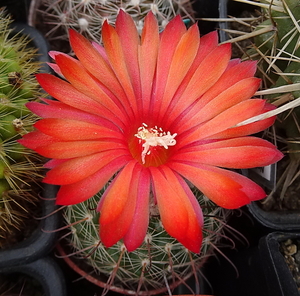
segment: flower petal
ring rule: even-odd
[[[121,46],[122,47],[126,65],[135,94],[136,98],[141,98],[141,85],[139,69],[138,57],[139,35],[137,31],[136,26],[131,16],[122,10],[121,9],[117,17],[116,22],[115,28],[118,35],[119,35]],[[140,100],[136,101],[139,103]]]
[[[260,99],[249,99],[235,105],[216,116],[212,119],[187,132],[181,137],[181,135],[177,137],[178,141],[178,148],[184,146],[200,139],[205,139],[223,131],[234,126],[242,121],[252,117],[261,113],[265,105],[265,101]],[[183,131],[178,130],[179,133]]]
[[[174,160],[188,162],[192,160],[194,162],[216,166],[238,169],[260,167],[272,164],[280,160],[284,156],[281,152],[277,150],[275,146],[269,142],[256,137],[246,137],[244,138],[238,138],[216,142],[204,145],[200,145],[199,147],[193,147],[187,151],[183,150],[182,153],[176,153],[173,158]]]
[[[206,56],[206,58],[202,61],[192,77],[189,82],[185,90],[176,103],[170,114],[170,118],[176,118],[182,111],[186,109],[197,99],[206,92],[209,88],[213,86],[225,70],[228,64],[231,54],[231,49],[230,44],[225,44],[219,46]]]
[[[172,98],[189,70],[195,59],[196,55],[198,51],[200,41],[199,36],[199,30],[197,24],[191,26],[187,32],[183,35],[178,43],[174,53],[168,73],[165,89],[163,95],[161,99],[161,106],[160,110],[161,116],[164,116],[165,112],[169,105]]]
[[[124,144],[113,139],[108,139],[104,141],[69,141],[65,142],[59,141],[53,143],[49,143],[46,145],[41,145],[35,149],[36,152],[45,157],[50,158],[63,159],[80,157],[85,156],[96,153],[110,150],[112,153],[116,150],[121,149],[125,150]]]
[[[164,227],[169,234],[175,238],[187,248],[195,253],[199,253],[200,251],[202,240],[202,231],[201,227],[203,221],[199,221],[198,218],[197,211],[195,211],[194,207],[182,186],[173,172],[167,166],[161,166],[158,168],[154,167],[150,167],[151,175],[153,179],[153,185],[162,222]]]
[[[30,102],[26,104],[27,108],[37,115],[44,118],[60,118],[76,120],[82,121],[90,123],[104,126],[109,129],[113,130],[117,132],[121,129],[110,121],[105,118],[72,107],[60,102],[52,100],[42,99],[46,104],[35,102]]]
[[[137,200],[135,212],[132,222],[123,240],[126,247],[129,252],[134,250],[140,246],[144,240],[148,228],[149,218],[150,213],[149,212],[149,206],[150,184],[150,175],[148,170],[142,170],[140,173],[138,187]]]
[[[133,114],[137,114],[137,103],[130,76],[128,71],[122,46],[119,35],[114,28],[105,21],[102,27],[102,38],[105,50],[110,64],[114,71],[116,76],[124,91],[127,96],[123,96],[123,99],[127,99],[129,103],[130,109],[125,110],[130,113],[132,108]]]
[[[56,166],[51,170],[47,172],[46,176],[43,181],[50,184],[63,185],[75,183],[80,181],[90,176],[115,159],[120,156],[124,156],[128,155],[127,151],[121,150],[117,150],[113,151],[106,151],[82,157],[70,159]]]
[[[104,126],[99,125],[76,120],[57,118],[45,118],[47,119],[42,119],[33,125],[39,130],[47,135],[55,137],[58,139],[63,140],[69,141],[76,140],[88,140],[108,138],[120,138],[121,136],[120,132],[113,131]]]
[[[139,173],[141,168],[139,165],[137,167],[135,161],[131,161],[121,171],[111,184],[102,198],[103,200],[100,204],[97,209],[100,213],[100,217],[99,221],[100,225],[100,237],[102,242],[106,247],[110,247],[124,237],[128,231],[133,220],[136,207],[138,188]]]
[[[152,13],[148,13],[145,18],[144,25],[141,36],[141,43],[139,47],[139,64],[140,68],[141,90],[142,91],[141,96],[143,99],[141,103],[143,110],[143,116],[147,116],[150,106],[150,101],[152,94],[153,82],[156,69],[158,50],[159,40],[158,25],[156,19]]]
[[[105,185],[117,171],[121,169],[130,159],[128,156],[121,156],[113,160],[101,168],[96,172],[88,177],[82,180],[75,183],[70,184],[61,186],[57,194],[56,200],[56,204],[61,205],[70,205],[79,203],[84,201],[98,193]]]
[[[36,77],[39,83],[47,93],[55,98],[61,102],[78,109],[107,118],[108,118],[113,122],[123,127],[123,122],[114,114],[99,103],[94,100],[86,95],[80,92],[76,89],[69,83],[50,74],[42,73],[44,74],[37,74]]]
[[[81,63],[77,60],[69,56],[61,55],[57,55],[55,60],[57,64],[60,68],[64,76],[78,91],[83,93],[97,102],[104,106],[105,108],[113,113],[124,121],[126,121],[126,114],[122,107],[120,103],[109,91],[109,94],[96,78],[87,72]]]
[[[175,162],[170,162],[168,165],[195,185],[205,195],[219,206],[228,209],[234,209],[250,203],[252,201],[264,198],[266,195],[262,188],[252,181],[245,177],[234,172],[211,166],[193,163],[191,162],[187,164]]]

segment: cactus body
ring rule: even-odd
[[[24,219],[29,217],[32,206],[37,200],[37,196],[32,194],[29,184],[38,174],[38,170],[32,160],[33,153],[28,150],[23,148],[17,141],[21,136],[32,129],[32,125],[35,119],[24,105],[29,100],[37,97],[39,92],[39,87],[35,79],[34,74],[38,71],[39,66],[35,59],[35,53],[33,49],[28,47],[29,40],[20,34],[15,34],[11,28],[11,20],[2,8],[0,11],[0,22],[1,26],[0,39],[0,248],[6,247],[15,240],[25,226]]]
[[[178,14],[194,22],[191,2],[188,0],[171,1],[167,0],[129,0],[121,1],[105,0],[83,1],[79,0],[65,1],[42,0],[38,12],[36,20],[36,7],[32,7],[32,17],[30,21],[31,25],[35,26],[42,31],[45,29],[45,34],[50,42],[53,49],[66,52],[67,44],[61,44],[63,48],[58,48],[60,41],[68,42],[68,29],[72,28],[79,32],[92,41],[101,42],[101,29],[104,21],[108,20],[110,24],[114,24],[120,9],[124,10],[134,18],[137,28],[143,28],[143,20],[147,13],[151,11],[155,14],[161,30],[164,28],[168,21]],[[42,23],[47,24],[47,29],[43,28]]]
[[[196,255],[188,250],[166,232],[161,224],[159,216],[151,215],[148,231],[143,244],[136,251],[128,252],[121,241],[109,248],[106,248],[101,244],[98,232],[99,228],[98,220],[100,215],[94,211],[101,196],[101,193],[97,195],[85,202],[76,205],[68,206],[65,211],[65,215],[66,223],[70,225],[70,232],[67,239],[72,249],[71,252],[75,252],[77,258],[85,258],[90,268],[109,286],[106,288],[118,287],[132,294],[147,293],[154,294],[159,291],[180,282],[180,280],[184,281],[192,275],[197,276],[197,271],[211,254],[221,235],[227,212],[223,209],[217,207],[198,192],[199,197],[198,199],[203,209],[205,220],[203,230],[204,238],[201,253]]]

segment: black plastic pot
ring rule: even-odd
[[[42,219],[38,227],[32,234],[30,237],[18,243],[12,248],[6,249],[0,251],[0,270],[6,267],[18,266],[32,262],[47,255],[53,248],[56,242],[56,234],[55,230],[59,228],[61,220],[58,213],[53,214],[57,208],[54,201],[55,195],[56,197],[57,187],[49,185],[44,186],[43,200],[44,199],[41,203],[43,209],[42,213],[42,217],[47,217]]]
[[[26,264],[15,266],[8,266],[0,270],[0,275],[3,274],[7,275],[12,274],[12,275],[19,274],[24,274],[36,280],[41,286],[43,291],[43,295],[48,296],[66,296],[66,288],[65,284],[64,277],[60,268],[52,258],[48,257],[44,257],[33,262]]]
[[[262,266],[267,285],[267,289],[268,295],[277,296],[299,296],[299,291],[296,284],[294,280],[291,272],[285,260],[283,255],[280,251],[280,242],[283,242],[289,239],[295,239],[300,240],[300,233],[287,233],[275,232],[269,234],[261,239],[259,245],[259,249]]]
[[[45,185],[42,194],[42,199],[40,205],[42,208],[42,217],[44,217],[39,224],[38,228],[34,231],[30,237],[12,247],[12,248],[0,250],[0,269],[2,268],[26,264],[34,261],[48,254],[54,246],[56,241],[56,235],[55,230],[59,228],[60,222],[60,213],[53,214],[57,208],[54,201],[58,187],[50,185]],[[50,61],[48,54],[48,44],[41,34],[35,29],[25,24],[17,24],[13,23],[12,26],[14,33],[28,36],[31,40],[28,45],[38,50],[37,55],[38,60],[43,63],[41,69],[42,72],[50,72],[50,67],[45,63]]]

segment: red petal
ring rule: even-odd
[[[148,13],[145,19],[143,30],[141,36],[141,44],[139,48],[139,55],[140,75],[142,91],[142,98],[143,112],[144,116],[148,114],[150,107],[150,101],[152,94],[152,90],[154,77],[156,69],[157,59],[159,40],[159,31],[157,21],[152,13]]]
[[[108,138],[122,138],[121,133],[111,130],[103,126],[86,122],[68,119],[54,118],[45,118],[47,119],[42,119],[33,125],[39,130],[47,135],[51,136],[64,141],[87,140],[99,139]]]
[[[99,170],[112,161],[120,156],[125,156],[128,154],[120,149],[115,151],[107,151],[86,156],[72,159],[65,161],[61,164],[56,166],[46,174],[46,177],[44,178],[44,182],[59,185],[63,185],[75,183],[80,181],[90,176]]]
[[[239,174],[219,168],[210,166],[190,163],[190,164],[177,163],[173,162],[168,165],[191,182],[210,199],[218,205],[224,208],[231,209],[238,208],[251,202],[252,201],[264,198],[266,195],[262,188],[247,178]]]
[[[92,114],[96,114],[108,118],[113,120],[111,121],[118,123],[121,127],[123,124],[117,116],[108,110],[99,103],[75,89],[71,84],[56,77],[52,75],[48,74],[37,74],[36,77],[38,81],[45,91],[49,94],[54,97],[58,100],[68,105],[84,111],[88,112]]]
[[[190,131],[187,131],[183,137],[185,138],[180,139],[177,136],[178,142],[178,148],[189,144],[200,139],[205,139],[223,131],[234,126],[239,123],[245,120],[261,113],[265,105],[265,101],[260,99],[250,99],[235,105],[216,116],[212,119],[200,125],[196,128]],[[180,127],[180,129],[176,131],[179,133],[182,132]]]
[[[134,217],[129,229],[124,237],[124,243],[128,251],[133,251],[141,245],[145,238],[146,233],[148,228],[149,218],[150,213],[149,212],[149,206],[150,184],[150,175],[148,170],[142,170],[139,179],[138,187],[137,200],[135,212]]]
[[[190,250],[196,253],[200,252],[202,241],[202,231],[201,227],[203,221],[198,221],[198,216],[185,190],[182,186],[173,172],[167,166],[160,166],[160,168],[150,167],[151,174],[153,179],[153,185],[162,222],[164,227],[169,234],[175,238]]]
[[[231,54],[231,48],[229,44],[225,44],[219,46],[206,56],[206,57],[201,63],[190,80],[186,88],[179,98],[170,114],[170,118],[175,118],[191,105],[197,99],[216,83],[216,82],[225,70],[228,64]]]
[[[72,184],[66,185],[61,186],[56,198],[56,204],[61,205],[66,205],[77,204],[84,201],[98,193],[117,171],[120,169],[128,162],[129,158],[121,156],[122,157],[117,158],[100,169],[95,173],[84,179],[78,182]]]
[[[123,98],[125,94],[120,84],[115,75],[113,70],[108,63],[106,59],[104,59],[97,49],[85,38],[80,34],[73,30],[69,30],[70,38],[70,42],[73,49],[77,57],[85,68],[94,76],[118,98]],[[123,105],[127,102],[121,99],[119,102]],[[129,106],[125,104],[128,108]]]
[[[124,114],[126,115],[119,101],[112,95],[107,93],[102,85],[92,76],[88,73],[79,61],[74,59],[69,56],[62,55],[58,55],[56,58],[56,63],[60,68],[65,78],[80,92],[86,95],[102,105],[109,111],[113,113],[117,116],[124,120],[125,120]]]
[[[113,140],[107,140],[105,141],[72,141],[64,142],[58,141],[53,143],[49,143],[46,145],[40,145],[36,150],[36,152],[45,157],[50,158],[63,159],[81,157],[100,152],[111,150],[112,153],[120,148],[124,150],[124,144]]]
[[[138,188],[138,178],[141,167],[138,165],[135,170],[136,161],[129,162],[114,180],[103,197],[104,201],[101,202],[100,210],[100,237],[102,242],[106,247],[110,247],[124,237],[128,231],[133,220],[136,207]]]
[[[138,48],[140,40],[139,39],[139,35],[137,31],[136,26],[131,16],[122,10],[120,10],[116,20],[116,26],[115,24],[116,31],[119,36],[121,45],[123,50],[125,61],[127,68],[136,97],[139,98],[141,97],[141,86],[139,66],[138,59]]]
[[[33,132],[26,134],[21,138],[23,139],[18,140],[19,143],[28,148],[34,150],[41,146],[48,145],[56,141],[53,137],[49,136],[44,134],[39,131],[33,131]]]
[[[132,110],[134,114],[137,114],[137,103],[130,76],[128,72],[127,66],[126,64],[121,42],[116,30],[105,21],[102,27],[102,36],[103,42],[110,64],[114,71],[116,76],[124,91],[127,96],[122,98],[123,100],[127,99],[131,108],[132,109],[125,110],[129,113]]]
[[[274,145],[262,139],[251,137],[244,138],[240,138],[222,141],[205,145],[201,145],[197,147],[193,147],[186,152],[183,149],[181,153],[176,153],[173,158],[174,160],[188,162],[191,160],[198,163],[229,168],[233,168],[237,169],[259,167],[265,166],[279,161],[284,156],[281,152],[277,150]]]
[[[183,35],[178,43],[173,56],[168,74],[165,88],[163,96],[160,100],[161,102],[161,107],[160,111],[162,116],[163,116],[173,97],[179,86],[182,82],[187,73],[190,69],[194,61],[199,47],[200,39],[199,32],[197,24],[195,24]]]
[[[46,104],[35,102],[30,102],[26,104],[27,108],[40,117],[47,118],[59,118],[76,120],[88,122],[94,124],[101,125],[107,128],[115,131],[119,131],[119,127],[118,127],[110,121],[102,117],[86,112],[80,110],[72,107],[60,102],[52,100],[42,99]]]

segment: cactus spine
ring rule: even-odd
[[[37,72],[39,68],[38,63],[34,60],[35,56],[34,50],[28,47],[29,40],[20,34],[15,34],[10,26],[12,22],[10,18],[3,9],[0,9],[0,22],[1,26],[0,39],[0,249],[9,246],[25,229],[25,220],[29,216],[34,204],[37,202],[37,196],[32,194],[30,185],[38,175],[38,169],[33,161],[34,154],[16,142],[21,136],[31,130],[35,118],[24,105],[27,101],[37,97],[39,88],[37,83],[33,74]]]
[[[193,275],[197,278],[197,271],[203,264],[213,251],[215,246],[222,235],[224,222],[228,212],[214,205],[197,190],[198,199],[204,212],[205,221],[203,229],[204,236],[201,254],[195,254],[189,251],[173,238],[168,235],[164,229],[158,216],[153,215],[150,219],[150,224],[144,242],[139,248],[132,252],[128,252],[121,241],[109,248],[105,248],[100,241],[98,232],[99,228],[98,220],[99,216],[95,209],[103,191],[102,192],[85,202],[76,205],[68,206],[65,211],[65,215],[66,223],[70,225],[70,231],[67,237],[68,242],[72,248],[71,253],[75,254],[75,258],[85,258],[88,264],[95,274],[102,277],[103,281],[107,283],[107,289],[116,287],[124,289],[124,293],[141,294],[149,293],[149,295],[154,294],[162,289],[166,289],[169,284],[171,287],[173,282],[183,282],[188,278]]]
[[[164,0],[116,0],[80,0],[62,1],[42,0],[37,2],[38,6],[38,11],[36,5],[36,1],[32,1],[31,11],[29,19],[29,24],[38,28],[43,31],[42,23],[48,24],[44,34],[50,42],[53,49],[62,51],[66,51],[68,38],[68,29],[72,28],[79,32],[92,41],[101,42],[101,30],[103,22],[107,19],[110,24],[114,24],[117,16],[120,9],[122,9],[132,16],[136,23],[137,28],[143,28],[143,19],[150,10],[155,14],[161,30],[162,30],[171,18],[178,14],[194,22],[192,6],[190,0],[178,0],[174,1]],[[60,41],[65,41],[64,48],[56,48]],[[36,9],[38,12],[36,17]]]

